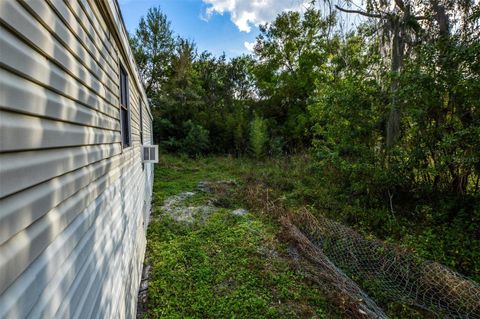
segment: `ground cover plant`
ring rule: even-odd
[[[236,209],[241,208],[242,202],[238,197],[227,195],[234,191],[233,181],[240,183],[241,176],[256,166],[251,160],[240,161],[222,157],[210,157],[196,160],[166,155],[162,160],[157,170],[154,191],[154,206],[149,227],[146,263],[152,267],[149,277],[147,311],[142,315],[146,318],[280,318],[291,317],[314,318],[334,318],[338,316],[314,284],[290,263],[286,244],[279,241],[277,225],[253,212],[236,213]],[[219,181],[227,184],[227,189],[220,187],[213,193],[197,187],[200,182],[214,183]]]
[[[163,232],[198,245],[199,253],[208,256],[208,247],[200,244],[204,240],[223,237],[229,234],[216,229],[231,211],[241,207],[249,209],[249,216],[259,222],[259,237],[243,234],[259,245],[267,236],[287,245],[289,240],[282,240],[282,218],[304,210],[317,219],[326,218],[350,228],[365,240],[379,240],[423,261],[431,259],[479,283],[480,276],[480,3],[472,0],[370,0],[359,3],[348,0],[313,1],[301,12],[290,11],[279,14],[273,22],[261,26],[252,54],[227,59],[225,55],[216,57],[208,52],[198,52],[195,43],[175,36],[166,16],[157,8],[151,9],[130,40],[140,69],[152,109],[155,140],[167,155],[156,171],[153,220],[149,237],[149,250],[155,244],[168,251],[167,238],[151,234]],[[161,207],[172,196],[196,191],[197,183],[201,181],[235,180],[233,193],[220,187],[208,194],[187,196],[185,205],[206,205],[209,217],[182,227],[175,226],[178,222],[160,214]],[[376,300],[389,317],[430,317],[429,309],[420,310],[383,298],[377,282],[351,273],[350,278]],[[267,306],[273,284],[269,283],[271,290],[259,283],[259,317],[270,314],[280,317],[285,308]],[[345,29],[345,16],[363,16],[360,23]],[[254,258],[245,246],[249,241],[236,242],[244,258]],[[330,308],[311,306],[305,313],[322,315]],[[225,220],[232,229],[242,228],[242,218]],[[301,243],[301,236],[294,236],[296,224],[292,223],[290,237]],[[333,297],[333,308],[342,309],[341,298]],[[211,238],[205,237],[203,228],[210,229]],[[323,291],[318,300],[331,298]],[[252,270],[251,278],[260,278],[259,273]]]
[[[279,216],[307,208],[314,215],[331,217],[350,225],[368,240],[378,238],[401,247],[413,256],[440,262],[478,281],[478,259],[470,254],[457,254],[468,245],[478,247],[479,241],[456,241],[448,246],[429,239],[433,237],[447,241],[460,229],[450,229],[452,236],[442,228],[430,227],[428,240],[421,229],[412,228],[411,221],[399,219],[381,226],[371,227],[363,216],[378,213],[377,209],[339,202],[327,185],[315,184],[314,177],[307,178],[316,168],[309,165],[309,156],[296,156],[266,160],[241,159],[229,157],[205,157],[194,159],[165,154],[156,172],[153,215],[148,234],[147,262],[152,268],[149,280],[147,311],[145,316],[150,318],[193,317],[283,318],[288,317],[313,318],[339,318],[346,301],[338,296],[330,296],[299,263],[279,221]],[[408,307],[384,296],[374,280],[363,280],[354,273],[349,274],[391,318],[431,318],[431,313]],[[235,214],[238,208],[248,209],[248,213]],[[352,220],[351,212],[364,215]],[[402,230],[410,227],[411,231],[406,236]],[[463,262],[448,264],[451,260]]]

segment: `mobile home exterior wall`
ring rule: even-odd
[[[137,293],[141,276],[153,179],[153,164],[142,164],[141,143],[151,144],[152,118],[129,45],[117,2],[112,0],[0,0],[0,318],[131,318],[135,316]],[[126,83],[121,90],[120,77],[121,69],[126,74]],[[121,120],[121,105],[125,106],[126,116]],[[122,105],[121,95],[126,94]]]

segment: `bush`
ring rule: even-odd
[[[257,116],[251,121],[250,130],[250,141],[251,149],[255,157],[259,158],[263,155],[266,142],[268,138],[267,135],[267,126],[265,120]]]
[[[180,146],[181,152],[186,154],[190,156],[197,156],[206,153],[209,149],[209,131],[204,128],[200,125],[195,124],[190,120],[189,120],[183,124],[184,130],[187,133],[184,139],[181,141]]]

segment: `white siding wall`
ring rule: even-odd
[[[137,294],[142,268],[153,178],[153,164],[141,165],[140,124],[140,107],[143,108],[143,139],[145,144],[151,144],[151,115],[133,60],[116,2],[112,0],[0,0],[0,318],[130,318],[135,316]],[[132,145],[124,149],[121,144],[119,112],[119,73],[120,63],[128,71]]]

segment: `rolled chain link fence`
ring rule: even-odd
[[[310,277],[349,318],[388,318],[383,310],[356,283],[367,283],[369,288],[387,300],[399,302],[425,311],[439,318],[453,318],[480,319],[480,285],[438,263],[422,259],[397,247],[375,240],[366,239],[350,228],[321,216],[316,217],[305,210],[281,219],[286,235],[294,245],[293,257]]]

